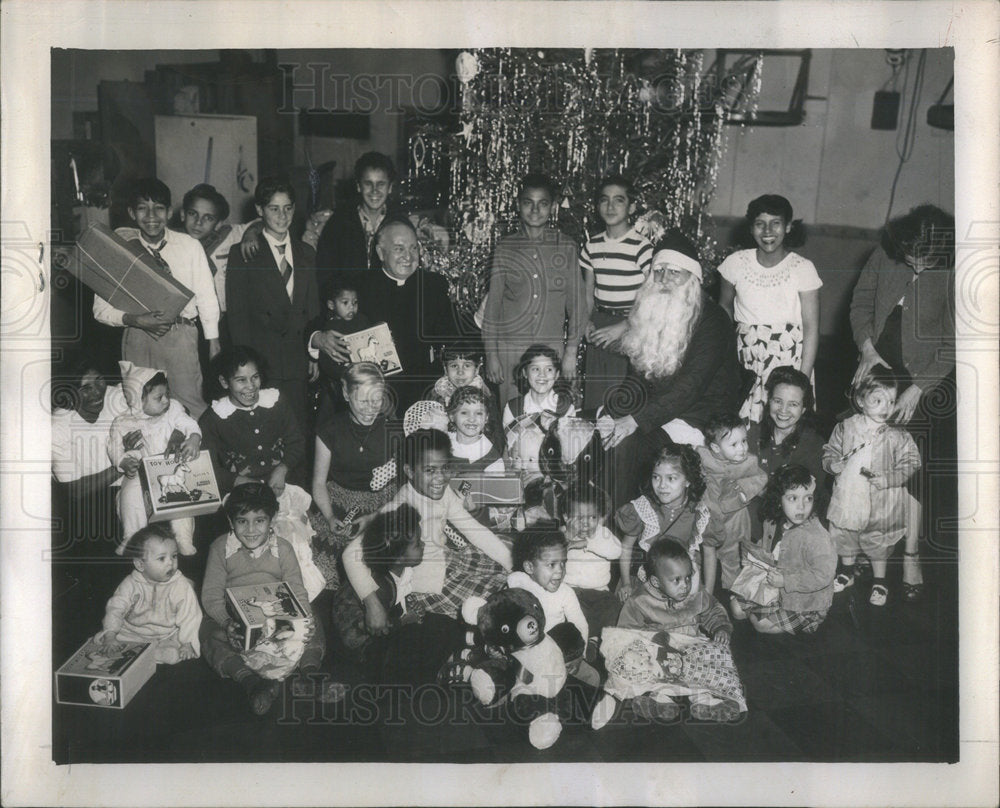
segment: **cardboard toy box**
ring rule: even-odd
[[[372,362],[380,367],[384,375],[388,376],[399,373],[403,370],[390,329],[386,323],[382,322],[367,329],[350,334],[344,336],[350,355],[351,364],[365,361]]]
[[[152,676],[156,667],[154,646],[150,643],[134,642],[120,642],[111,650],[90,639],[55,673],[56,700],[59,704],[123,709]]]
[[[226,589],[227,610],[232,618],[241,624],[244,630],[244,650],[251,650],[263,636],[273,634],[274,625],[269,629],[267,624],[270,619],[276,622],[287,621],[292,622],[308,616],[288,584],[284,581],[274,583],[245,585]]]
[[[172,455],[169,459],[158,455],[143,458],[140,468],[141,483],[148,521],[155,522],[201,515],[215,512],[221,505],[221,497],[208,450],[202,450],[197,458],[187,463],[180,463]]]
[[[451,487],[461,496],[468,494],[476,507],[487,506],[498,507],[523,504],[524,498],[522,479],[519,473],[459,473],[450,480]]]
[[[71,260],[67,268],[72,274],[115,307],[129,314],[140,314],[152,311],[161,311],[165,320],[172,320],[178,316],[193,296],[192,292],[159,267],[149,253],[138,242],[125,240],[101,223],[95,223],[85,230],[77,242],[76,260]]]

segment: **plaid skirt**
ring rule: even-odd
[[[826,619],[829,610],[819,611],[795,612],[784,609],[777,604],[766,606],[762,606],[737,597],[740,604],[746,614],[769,620],[787,633],[792,634],[814,633]]]
[[[487,597],[505,586],[507,574],[503,568],[479,550],[468,543],[452,546],[451,539],[445,548],[446,566],[445,579],[441,593],[410,592],[406,599],[407,610],[421,620],[427,612],[461,620],[461,608],[465,600],[472,596]],[[337,590],[332,607],[332,616],[335,627],[344,646],[358,658],[363,657],[371,638],[366,629],[364,606],[348,583]]]
[[[310,522],[315,532],[313,539],[313,561],[323,574],[327,582],[326,588],[332,590],[339,589],[341,577],[338,564],[341,554],[355,536],[335,531],[318,509],[312,508],[309,513]],[[395,496],[397,485],[392,483],[377,491],[366,490],[358,491],[344,488],[329,480],[327,486],[334,512],[342,518],[351,508],[358,508],[358,517],[376,513]]]

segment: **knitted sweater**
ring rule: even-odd
[[[682,601],[674,601],[661,593],[648,580],[642,588],[630,596],[623,605],[618,621],[618,627],[657,631],[661,630],[695,636],[699,636],[699,628],[711,637],[718,631],[732,632],[732,625],[725,610],[713,596],[699,588]]]
[[[242,546],[233,534],[229,533],[216,539],[210,547],[207,558],[201,598],[205,614],[221,625],[225,625],[229,619],[226,607],[226,588],[253,584],[287,582],[305,612],[310,613],[309,601],[302,579],[301,571],[293,548],[286,540],[273,535],[262,546],[251,552]]]

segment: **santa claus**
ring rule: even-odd
[[[700,428],[715,411],[738,411],[740,379],[734,330],[725,312],[703,291],[703,273],[694,245],[677,231],[669,231],[655,247],[649,275],[639,291],[627,321],[595,332],[591,339],[599,345],[616,346],[631,362],[626,380],[606,398],[606,412],[614,418],[614,430],[605,435],[605,448],[616,448],[616,502],[624,501],[638,490],[639,475],[647,474],[652,458],[668,437],[675,442],[696,445],[704,443]]]

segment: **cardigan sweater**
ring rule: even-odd
[[[232,489],[236,476],[245,469],[249,469],[249,476],[265,482],[276,464],[284,463],[291,472],[305,460],[305,440],[294,415],[275,389],[260,390],[259,404],[249,409],[235,406],[228,397],[216,400],[202,415],[199,421],[203,439],[203,448],[210,450],[214,469],[221,492],[226,493]]]
[[[274,535],[260,547],[250,551],[241,546],[233,552],[232,542],[239,542],[232,533],[217,538],[209,548],[201,596],[204,613],[222,627],[230,620],[226,607],[226,588],[253,584],[286,582],[306,613],[311,614],[308,596],[303,584],[300,568],[293,548],[287,541]]]
[[[925,391],[945,378],[955,368],[955,272],[949,269],[929,269],[916,274],[906,265],[892,260],[881,247],[877,247],[863,268],[854,289],[850,309],[850,321],[854,339],[860,350],[867,338],[876,344],[890,314],[902,298],[901,336],[903,361],[910,376]]]
[[[802,524],[786,528],[780,538],[777,566],[783,577],[783,585],[779,592],[779,605],[788,611],[799,613],[813,611],[825,612],[830,608],[833,598],[833,583],[836,572],[838,558],[832,537],[816,517],[812,516]],[[774,564],[773,552],[776,527],[774,523],[766,522],[760,547],[765,553],[764,559]]]

